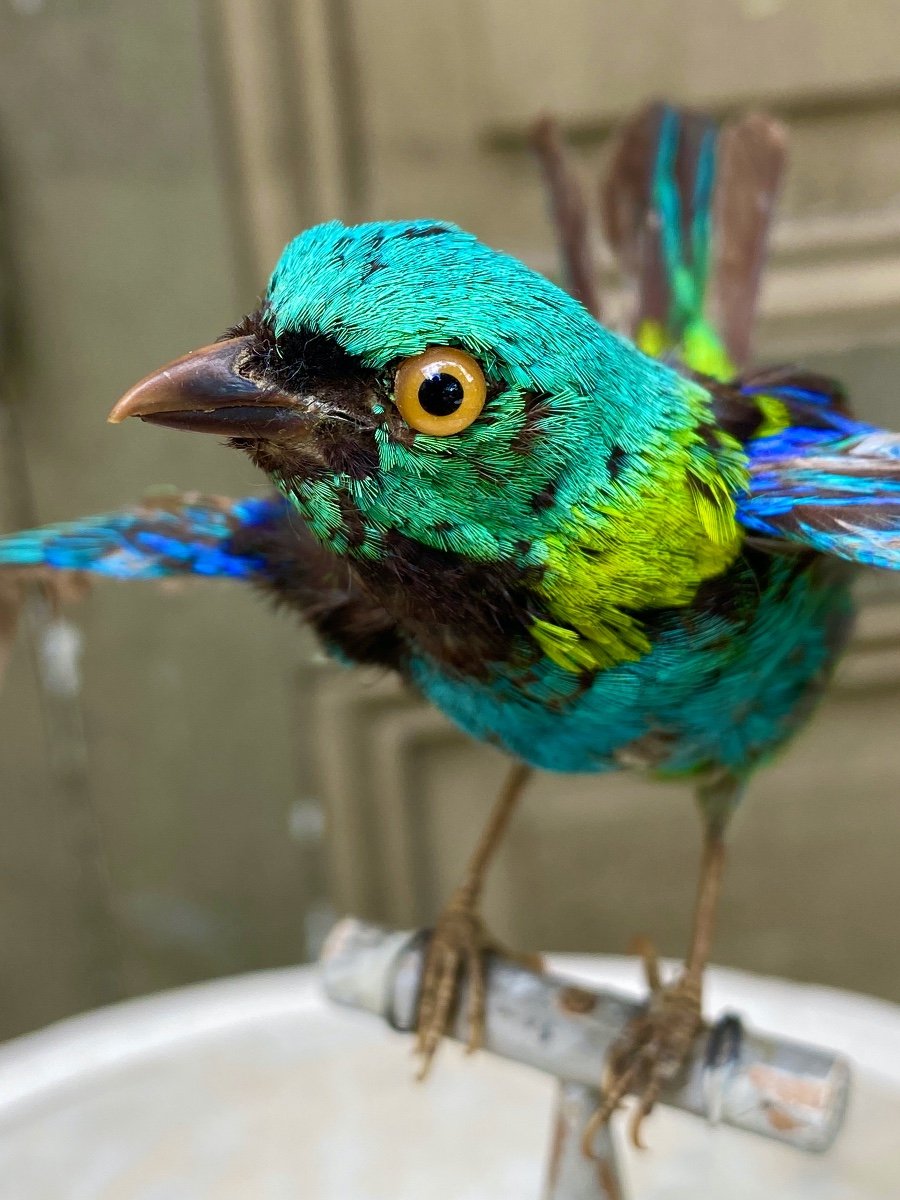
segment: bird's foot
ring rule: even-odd
[[[419,1059],[418,1080],[426,1079],[441,1041],[449,1032],[456,1015],[457,1004],[464,984],[468,984],[467,1009],[468,1035],[466,1045],[468,1054],[480,1049],[484,1041],[486,1000],[485,957],[493,953],[513,958],[532,970],[541,970],[540,956],[511,954],[488,933],[472,895],[461,888],[452,898],[438,919],[430,939],[419,998],[415,1052]]]
[[[595,1133],[606,1124],[628,1094],[636,1096],[636,1105],[629,1122],[629,1137],[636,1148],[643,1148],[641,1128],[663,1090],[678,1076],[702,1027],[701,999],[702,993],[701,980],[685,970],[670,984],[663,984],[659,976],[656,955],[649,943],[641,942],[640,948],[650,991],[647,1008],[629,1024],[609,1054],[602,1088],[603,1102],[586,1127],[584,1135],[584,1150],[589,1156]]]

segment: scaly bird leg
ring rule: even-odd
[[[468,1051],[473,1052],[483,1044],[485,1012],[485,982],[484,959],[488,952],[502,950],[487,932],[479,912],[479,904],[488,868],[502,840],[530,773],[530,767],[516,762],[510,770],[462,880],[438,919],[430,940],[420,993],[415,1051],[421,1061],[416,1078],[424,1079],[429,1072],[436,1052],[452,1021],[461,984],[466,977],[469,984],[467,1019],[469,1023]],[[514,956],[531,968],[541,969],[538,956]]]
[[[595,1133],[609,1120],[627,1094],[634,1094],[638,1101],[629,1123],[629,1135],[635,1147],[642,1148],[641,1127],[664,1088],[677,1077],[702,1026],[702,997],[703,975],[709,961],[725,862],[725,829],[737,792],[731,780],[700,794],[705,826],[704,846],[689,951],[680,975],[669,985],[661,982],[655,951],[650,943],[641,938],[638,948],[643,959],[650,996],[646,1010],[630,1024],[610,1053],[603,1089],[604,1100],[585,1129],[583,1147],[588,1156]]]

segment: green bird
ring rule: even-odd
[[[447,1027],[461,980],[468,975],[472,1045],[482,1039],[485,949],[492,944],[477,910],[484,872],[531,767],[566,772],[641,771],[690,784],[699,798],[705,845],[694,930],[682,973],[663,986],[648,955],[651,995],[643,1017],[626,1030],[612,1057],[601,1121],[634,1092],[633,1139],[662,1089],[677,1074],[701,1025],[702,987],[723,863],[725,829],[749,778],[806,720],[848,635],[852,563],[900,568],[900,438],[853,420],[835,383],[799,370],[743,368],[771,205],[784,157],[784,135],[774,122],[754,116],[720,131],[704,116],[655,105],[633,119],[622,134],[605,192],[606,233],[636,291],[631,340],[607,330],[581,303],[532,270],[449,223],[425,221],[319,225],[294,238],[280,257],[261,306],[214,343],[153,373],[124,396],[110,415],[225,437],[265,472],[278,494],[273,500],[153,506],[6,540],[0,562],[94,570],[125,577],[191,573],[247,578],[302,612],[338,659],[393,668],[471,736],[505,748],[516,764],[464,880],[435,928],[423,986],[418,1046],[425,1071]]]

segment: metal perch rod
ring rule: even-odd
[[[850,1083],[848,1063],[831,1051],[745,1030],[730,1017],[700,1036],[684,1075],[660,1098],[663,1104],[815,1153],[830,1147],[844,1119]],[[486,1051],[535,1067],[569,1084],[596,1089],[611,1045],[642,1007],[633,998],[608,990],[586,988],[556,976],[535,974],[505,959],[491,959],[487,971]],[[350,918],[339,923],[329,936],[321,961],[327,995],[338,1003],[379,1015],[397,1030],[412,1031],[427,939],[421,932],[390,932]],[[459,1016],[453,1036],[465,1040],[465,1019]],[[465,995],[459,1007],[465,1013]]]

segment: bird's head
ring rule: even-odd
[[[587,486],[596,499],[637,473],[638,460],[679,416],[670,373],[597,325],[581,306],[546,279],[452,225],[422,221],[346,226],[333,222],[310,229],[286,246],[260,308],[218,341],[150,375],[122,398],[109,416],[114,423],[131,416],[180,429],[222,434],[250,456],[297,505],[315,534],[338,553],[377,559],[391,539],[404,538],[484,562],[513,555],[525,560]]]

